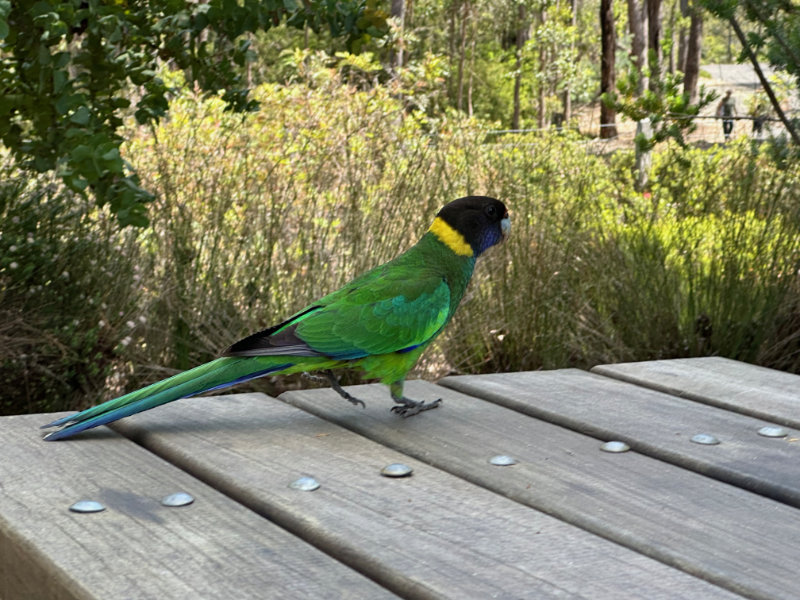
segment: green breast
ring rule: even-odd
[[[404,263],[404,268],[408,268],[410,273],[416,270],[420,277],[438,276],[447,283],[450,291],[450,312],[448,320],[453,316],[465,292],[474,270],[476,260],[474,256],[458,255],[432,233],[427,232],[415,246],[395,260]]]

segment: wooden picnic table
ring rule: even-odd
[[[0,418],[0,595],[1,599],[290,598],[412,598],[763,599],[800,598],[800,377],[717,357],[597,366],[592,372],[564,370],[449,377],[436,384],[410,380],[406,394],[420,400],[444,399],[440,408],[406,420],[389,413],[389,393],[379,384],[348,388],[367,408],[354,407],[326,388],[285,393],[278,400],[258,393],[186,399],[58,443],[42,442],[38,427],[59,415],[26,415]],[[172,492],[187,492],[195,501],[184,507],[163,507],[161,499]],[[71,504],[84,499],[100,502],[106,510],[89,514],[70,512]],[[408,477],[384,477],[381,468],[399,462],[414,470]],[[315,478],[320,488],[307,492],[289,486],[304,475]],[[605,441],[623,441],[631,450],[616,453],[600,450]],[[489,463],[493,456],[510,456],[515,464],[501,466]],[[691,441],[698,434],[715,437],[719,444],[701,444]]]

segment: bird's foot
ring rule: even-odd
[[[396,396],[394,399],[397,404],[391,408],[391,411],[396,414],[405,418],[413,416],[424,411],[436,408],[441,404],[442,400],[438,399],[430,402],[415,401],[402,396],[398,398]]]
[[[341,396],[352,404],[358,406],[365,408],[365,403],[361,400],[353,396],[341,387],[337,378],[331,370],[324,371],[325,376],[330,383],[333,390],[334,390]]]

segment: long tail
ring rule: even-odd
[[[175,400],[200,394],[205,392],[224,388],[269,374],[285,370],[293,366],[285,356],[273,357],[223,357],[191,369],[81,412],[57,420],[42,427],[64,427],[44,436],[45,440],[52,441],[66,438],[85,430],[117,420],[167,403]]]

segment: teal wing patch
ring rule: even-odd
[[[450,289],[442,277],[415,278],[413,271],[404,278],[399,273],[392,276],[387,272],[378,270],[367,280],[361,279],[323,299],[321,308],[306,315],[294,325],[294,334],[315,352],[339,359],[354,359],[370,355],[409,351],[429,342],[444,326],[450,318]]]

